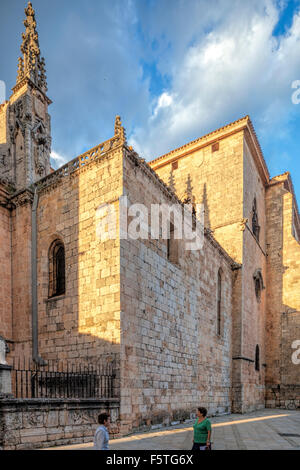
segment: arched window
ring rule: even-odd
[[[222,272],[220,268],[218,272],[217,287],[217,335],[221,336],[221,312],[222,292]]]
[[[255,370],[258,371],[260,370],[260,354],[259,345],[256,345],[255,358]]]
[[[59,296],[65,293],[65,251],[63,242],[57,238],[52,244],[49,251],[49,297]]]
[[[260,269],[257,269],[254,274],[253,276],[254,282],[256,298],[259,303],[261,299],[261,293],[264,288],[263,278]]]
[[[252,231],[257,241],[259,241],[260,227],[258,222],[257,205],[256,198],[254,198],[252,212]]]

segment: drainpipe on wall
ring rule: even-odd
[[[38,309],[37,286],[37,209],[39,200],[38,191],[37,187],[35,187],[34,198],[32,209],[32,244],[31,254],[32,276],[32,349],[33,359],[36,364],[40,365],[44,365],[47,363],[39,356],[38,345]]]

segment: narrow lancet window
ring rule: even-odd
[[[222,281],[221,268],[218,272],[217,289],[217,333],[220,337],[221,335],[221,312],[222,292]]]
[[[49,298],[61,295],[65,293],[65,251],[63,243],[61,240],[55,240],[52,244],[49,251]]]
[[[255,370],[258,371],[260,370],[260,352],[259,347],[260,346],[256,345],[255,358]]]
[[[254,198],[252,212],[252,231],[257,241],[259,241],[260,228],[258,220],[257,205],[256,198]]]

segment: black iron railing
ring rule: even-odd
[[[99,365],[89,364],[89,365],[49,362],[44,366],[40,366],[20,360],[15,360],[12,365],[12,393],[17,398],[112,398],[117,397],[118,391],[116,380],[115,363],[103,364]]]

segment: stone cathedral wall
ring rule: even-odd
[[[241,273],[236,273],[234,279],[232,311],[233,329],[233,406],[236,413],[262,407],[264,403],[264,348],[265,292],[263,292],[261,302],[256,302],[253,275],[256,269],[261,269],[266,283],[265,260],[265,183],[262,179],[252,157],[253,150],[247,147],[245,126],[249,122],[247,117],[180,148],[150,163],[151,166],[166,183],[173,182],[177,195],[183,199],[187,197],[189,184],[194,202],[205,206],[205,226],[213,230],[214,237],[234,260],[243,265]],[[261,247],[253,237],[251,223],[253,199],[256,195],[259,216]],[[260,346],[260,372],[255,371],[255,353],[256,345]]]
[[[38,321],[39,353],[43,359],[86,364],[116,359],[120,377],[120,417],[122,434],[191,418],[199,405],[207,407],[210,414],[250,411],[264,406],[266,396],[266,406],[296,407],[300,405],[298,367],[291,361],[293,341],[299,340],[299,271],[300,257],[298,229],[295,220],[295,203],[287,178],[265,185],[243,131],[234,125],[230,135],[216,134],[217,148],[206,138],[199,147],[185,146],[185,155],[179,159],[181,150],[171,152],[173,159],[165,164],[160,159],[149,166],[126,146],[113,147],[113,139],[93,149],[39,182],[37,216]],[[8,359],[32,356],[31,242],[33,191],[29,188],[12,195],[10,209],[0,206],[1,269],[4,282],[0,287],[1,335],[12,341]],[[204,204],[206,229],[203,250],[186,251],[182,240],[177,240],[175,257],[167,258],[167,240],[120,239],[118,222],[114,238],[100,239],[106,229],[102,224],[106,206],[113,208],[118,221],[121,195],[127,195],[129,204],[143,204],[150,214],[152,204],[171,204],[180,202],[162,181],[173,187],[181,202],[189,197],[195,203]],[[49,248],[56,239],[63,241],[65,252],[66,293],[57,297],[49,296]],[[221,315],[221,335],[217,334],[217,284],[219,268],[222,276]],[[260,230],[259,241],[255,240],[251,225],[254,196],[257,201]],[[256,269],[261,270],[265,286],[258,301],[255,292],[253,276]],[[255,369],[255,346],[259,346],[259,370]]]
[[[299,355],[293,359],[293,355],[300,347],[292,348],[293,343],[300,340],[300,258],[299,227],[297,232],[294,223],[295,200],[288,184],[287,174],[273,179],[267,193],[266,203],[267,207],[267,231],[268,261],[267,268],[269,281],[268,285],[266,335],[267,366],[266,373],[266,407],[300,408],[300,372]]]
[[[4,207],[0,206],[0,281],[0,335],[6,339],[11,340],[12,338],[12,299],[11,295],[12,283],[11,254],[11,229],[10,212]],[[0,200],[2,195],[5,199],[6,191],[2,190],[0,183]]]
[[[118,215],[118,199],[122,191],[122,150],[109,153],[68,175],[56,178],[54,173],[50,182],[39,189],[39,199],[37,213],[38,332],[40,356],[45,360],[54,360],[84,364],[101,362],[104,357],[109,361],[119,357],[120,343],[120,250],[118,237],[113,240],[101,241],[98,230],[98,225],[101,221],[97,208],[108,201],[113,204]],[[32,335],[31,326],[31,223],[32,195],[31,200],[23,203],[13,211],[13,251],[14,281],[13,286],[14,298],[14,335],[15,345],[11,356],[31,358]],[[64,244],[65,254],[66,289],[63,295],[49,298],[49,252],[51,243],[59,238]]]
[[[40,352],[47,358],[88,362],[89,360],[100,361],[103,355],[118,354],[120,346],[120,295],[119,288],[120,276],[119,239],[102,242],[97,231],[99,220],[97,210],[102,203],[112,202],[118,211],[118,199],[121,192],[121,157],[120,152],[116,154],[109,154],[83,168],[76,171],[73,175],[63,178],[57,186],[41,192],[38,210],[38,241],[39,317]],[[59,237],[65,245],[66,294],[60,297],[48,298],[48,255],[50,244]]]
[[[198,406],[206,406],[210,414],[231,413],[231,367],[232,329],[231,308],[232,286],[232,261],[212,239],[206,237],[202,251],[185,251],[183,240],[178,241],[178,262],[171,262],[167,257],[167,240],[154,240],[150,237],[146,240],[121,240],[121,316],[122,342],[121,362],[122,366],[121,413],[122,425],[127,431],[154,425],[159,425],[190,418]],[[124,159],[124,191],[131,203],[145,204],[150,214],[152,204],[172,204],[172,198],[162,187],[158,179],[147,170],[135,165],[128,157]],[[220,267],[222,271],[222,313],[221,336],[217,336],[217,278]]]
[[[245,226],[243,244],[243,309],[242,332],[242,357],[248,359],[241,361],[242,393],[242,402],[239,409],[249,411],[264,407],[265,393],[265,326],[266,292],[265,288],[260,292],[260,298],[256,298],[254,276],[256,270],[261,270],[264,286],[268,283],[266,272],[266,245],[265,186],[258,172],[250,150],[245,139],[243,158],[244,173],[243,196],[243,217],[248,220]],[[252,231],[252,214],[254,197],[257,204],[258,223],[260,227],[259,240],[256,239]],[[255,358],[257,345],[259,349],[259,371],[255,367]]]

